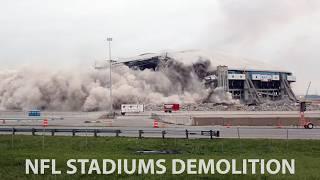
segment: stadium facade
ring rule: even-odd
[[[291,83],[296,82],[296,78],[290,71],[262,62],[254,61],[249,59],[231,56],[228,54],[220,52],[208,52],[192,50],[188,51],[157,53],[149,53],[130,58],[121,59],[116,63],[122,63],[131,68],[140,70],[149,69],[157,70],[169,60],[176,60],[188,64],[192,64],[200,60],[209,60],[212,68],[207,71],[204,76],[201,77],[207,87],[214,89],[219,87],[231,93],[234,99],[238,99],[245,103],[250,104],[254,103],[255,104],[260,103],[267,99],[270,100],[275,100],[288,99],[293,101],[297,101],[294,93],[291,88]]]

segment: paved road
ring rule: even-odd
[[[146,112],[139,114],[129,114],[125,116],[120,116],[115,119],[99,119],[105,112],[43,112],[39,120],[24,120],[16,121],[12,120],[0,121],[0,127],[41,127],[43,118],[49,118],[49,124],[49,128],[106,128],[121,129],[123,133],[120,135],[137,137],[139,129],[147,131],[159,131],[159,133],[144,133],[144,136],[153,137],[161,137],[161,130],[165,130],[168,131],[167,137],[185,137],[185,129],[193,130],[195,134],[191,134],[189,138],[208,138],[208,136],[199,135],[201,130],[220,130],[222,138],[249,138],[261,138],[284,139],[288,138],[291,139],[320,139],[320,129],[313,129],[311,130],[294,127],[287,127],[279,128],[268,126],[270,127],[232,127],[228,128],[223,126],[189,126],[190,116],[213,116],[217,117],[221,116],[226,117],[230,116],[241,117],[246,117],[250,116],[255,117],[269,117],[274,116],[295,117],[299,116],[299,113],[294,111],[284,112],[246,112],[232,111],[214,112],[204,111],[202,112],[197,111],[193,112],[179,112],[170,114],[162,112]],[[20,112],[0,111],[0,119],[13,118],[28,118],[25,112]],[[158,124],[160,128],[153,128],[155,118],[151,115],[154,113],[171,123],[164,123],[160,121]],[[320,117],[320,112],[318,111],[305,113],[307,117]],[[50,120],[53,117],[62,117],[64,120]]]
[[[125,116],[119,116],[115,119],[99,119],[106,112],[42,112],[42,116],[37,120],[26,120],[24,119],[29,118],[25,112],[0,111],[0,125],[41,125],[42,121],[41,120],[46,118],[49,119],[49,125],[62,126],[84,126],[123,127],[153,127],[153,119],[160,119],[166,122],[169,122],[169,124],[161,124],[165,127],[176,127],[176,125],[191,125],[192,117],[219,117],[230,118],[235,117],[239,118],[248,117],[254,118],[259,117],[259,118],[286,117],[291,118],[295,117],[299,117],[299,112],[293,111],[284,111],[272,112],[268,111],[260,112],[227,111],[189,111],[184,111],[172,113],[156,112],[145,112],[137,114],[128,114]],[[320,111],[310,111],[305,113],[305,117],[311,117],[320,118]],[[16,118],[20,118],[24,120],[13,121]],[[59,118],[63,118],[63,120],[58,120]],[[52,119],[58,119],[56,120],[50,120]]]
[[[166,131],[166,138],[185,138],[186,134],[185,130],[187,129],[189,133],[189,138],[209,138],[209,134],[202,135],[200,131],[207,131],[211,130],[220,131],[220,138],[252,138],[275,139],[320,139],[320,128],[312,129],[305,129],[294,127],[285,127],[281,128],[267,127],[228,127],[210,126],[205,127],[193,126],[189,126],[170,128],[146,128],[124,127],[109,127],[107,128],[99,126],[99,127],[71,127],[63,127],[63,128],[70,129],[74,128],[91,129],[93,128],[98,129],[117,129],[121,130],[120,136],[131,137],[139,137],[139,130],[143,130],[143,137],[162,137],[162,131]],[[40,128],[42,127],[28,126],[2,126],[1,128]],[[56,133],[56,135],[65,135],[70,136],[73,134],[71,133]],[[99,136],[115,136],[115,134],[106,133],[108,134],[99,134]],[[93,133],[80,133],[79,135],[86,136],[84,135],[93,136]],[[60,127],[51,126],[53,127],[47,127],[47,129],[62,128]],[[18,134],[31,134],[30,132],[28,133],[15,133]],[[48,132],[46,134],[50,136],[51,132]],[[37,134],[41,135],[42,131]],[[9,134],[7,133],[1,133],[4,134]]]

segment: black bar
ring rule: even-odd
[[[116,137],[119,137],[119,134],[122,132],[120,130],[116,130]]]
[[[162,132],[162,139],[166,139],[165,138],[166,131],[164,129]]]
[[[55,134],[55,129],[52,129],[51,131],[51,135],[54,136]]]
[[[16,129],[14,128],[12,128],[12,134],[15,135]]]
[[[76,134],[76,130],[74,128],[72,131],[72,135],[75,136]]]
[[[210,130],[210,139],[213,139],[213,132],[214,131]]]
[[[188,139],[189,133],[187,129],[186,129],[185,133],[186,131],[186,139]]]
[[[35,136],[35,130],[36,129],[32,128],[32,135]]]
[[[139,130],[139,139],[141,139],[142,138],[143,130]]]
[[[97,137],[97,129],[95,129],[94,132],[94,137]]]

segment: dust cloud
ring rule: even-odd
[[[2,71],[0,74],[0,109],[5,110],[20,110],[37,109],[48,110],[71,111],[91,111],[104,110],[108,109],[110,100],[109,95],[110,86],[109,79],[109,69],[98,70],[91,67],[85,70],[75,68],[55,70],[51,68],[30,67],[22,67],[13,71]],[[123,65],[115,66],[112,71],[112,87],[114,108],[119,108],[121,103],[151,103],[155,104],[168,103],[201,103],[208,95],[209,90],[204,85],[202,79],[210,68],[210,61],[201,59],[191,65],[186,65],[180,62],[171,59],[161,68],[156,71],[147,69],[143,70],[133,70]],[[216,90],[210,101],[220,103],[234,103],[229,93],[222,94],[219,90]]]

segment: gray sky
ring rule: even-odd
[[[310,93],[318,93],[320,89],[320,81],[317,77],[319,66],[320,48],[320,1],[316,0],[166,0],[30,0],[0,0],[0,60],[4,67],[13,67],[23,64],[47,64],[55,66],[90,65],[96,60],[100,60],[107,56],[106,36],[111,36],[115,39],[112,44],[114,57],[125,57],[147,52],[157,52],[165,50],[210,49],[220,50],[236,55],[278,64],[294,72],[298,81],[293,88],[299,93],[305,93],[308,81],[312,81]]]

